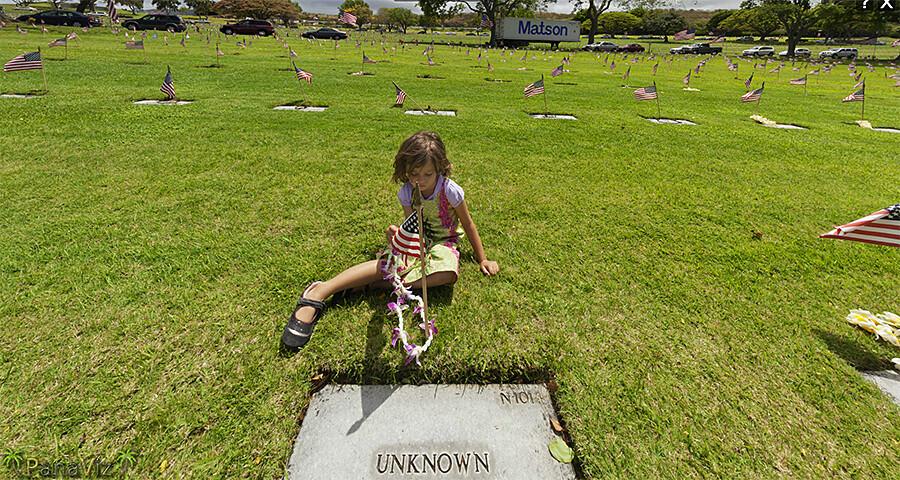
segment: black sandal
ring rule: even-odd
[[[326,305],[320,301],[305,298],[306,293],[314,286],[320,282],[313,282],[303,293],[299,299],[293,312],[290,316],[283,332],[282,340],[282,344],[289,349],[296,350],[303,348],[310,339],[317,322],[326,309]],[[313,307],[315,311],[312,322],[308,323],[301,322],[296,319],[296,311],[305,306]]]

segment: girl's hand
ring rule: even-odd
[[[386,232],[386,237],[389,242],[400,228],[396,225],[391,224],[388,228]]]
[[[489,276],[493,275],[499,272],[499,267],[497,262],[486,259],[480,262],[480,268],[483,274]]]

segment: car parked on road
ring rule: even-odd
[[[346,33],[329,27],[324,27],[317,30],[308,31],[301,34],[301,36],[305,38],[324,39],[329,39],[336,40],[345,39],[348,37]]]
[[[759,57],[768,56],[772,56],[776,53],[774,47],[770,46],[755,46],[748,49],[742,51],[741,55],[746,56],[755,56]]]
[[[102,26],[101,22],[93,17],[72,11],[62,10],[50,10],[41,12],[23,15],[18,17],[17,21],[48,25],[62,25],[75,27]]]
[[[581,48],[585,51],[598,52],[616,52],[619,46],[616,44],[611,42],[607,42],[603,42],[595,43],[586,45]]]
[[[625,45],[619,46],[617,50],[619,52],[642,52],[646,49],[642,45],[634,43],[630,43]]]
[[[674,47],[669,50],[670,55],[671,54],[685,54],[690,53],[690,45],[681,45],[683,46]]]
[[[807,58],[811,56],[811,51],[806,48],[795,48],[793,57],[802,57]],[[786,50],[779,53],[779,57],[784,58],[788,57],[788,51]]]
[[[221,32],[227,35],[237,34],[244,35],[256,35],[263,36],[274,35],[275,31],[274,26],[269,22],[265,20],[246,19],[240,21],[223,25],[220,29]]]
[[[827,58],[829,57],[835,59],[840,58],[844,58],[855,59],[858,55],[858,50],[855,48],[841,47],[829,49],[821,52],[820,51],[819,58]]]
[[[187,27],[183,19],[179,15],[157,14],[149,14],[142,17],[123,21],[121,26],[127,30],[163,30],[171,32],[180,32],[185,31]]]

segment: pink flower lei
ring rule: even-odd
[[[408,357],[405,363],[407,365],[414,361],[421,367],[420,358],[428,349],[437,330],[433,319],[429,321],[425,319],[424,302],[422,298],[413,294],[411,290],[403,285],[396,259],[395,253],[389,250],[380,252],[379,257],[385,255],[387,259],[381,268],[384,279],[390,282],[393,288],[393,294],[397,297],[396,301],[389,302],[387,306],[391,314],[398,315],[398,326],[392,331],[391,345],[396,346],[399,339],[407,353]],[[407,310],[414,301],[415,305],[412,311],[413,318],[418,314],[423,322],[418,325],[425,331],[426,340],[421,346],[410,342],[411,335],[404,330],[404,322],[403,311]]]

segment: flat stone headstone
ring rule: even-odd
[[[771,125],[761,124],[764,126],[772,128],[787,129],[798,129],[803,130],[807,128],[799,126],[798,125],[788,124],[777,124]]]
[[[675,119],[659,118],[661,119],[653,118],[644,118],[653,123],[662,124],[666,124],[689,125],[697,125],[697,124],[688,120],[679,119]]]
[[[896,133],[900,133],[900,129],[891,128],[885,127],[873,127],[872,130],[878,131],[882,131]]]
[[[181,101],[159,100],[141,100],[133,102],[134,104],[145,105],[184,105],[189,104],[194,102],[191,101]]]
[[[37,95],[21,94],[0,94],[0,98],[32,98],[37,97]]]
[[[306,106],[279,105],[272,109],[279,110],[293,110],[297,111],[318,112],[324,112],[328,107]]]
[[[405,478],[428,479],[576,479],[572,465],[558,462],[549,452],[548,444],[559,437],[552,430],[550,419],[557,419],[548,390],[542,385],[329,385],[313,395],[287,466],[287,479],[386,479]]]
[[[412,110],[407,110],[404,114],[417,115],[430,115],[447,116],[451,116],[456,117],[456,111],[441,111],[443,110],[436,111],[432,111]]]
[[[537,119],[558,119],[573,120],[577,120],[577,117],[571,115],[557,114],[531,114],[530,117]]]
[[[889,396],[894,403],[900,405],[900,373],[893,371],[887,370],[885,371],[872,371],[860,372],[863,377],[878,386],[885,394]]]

